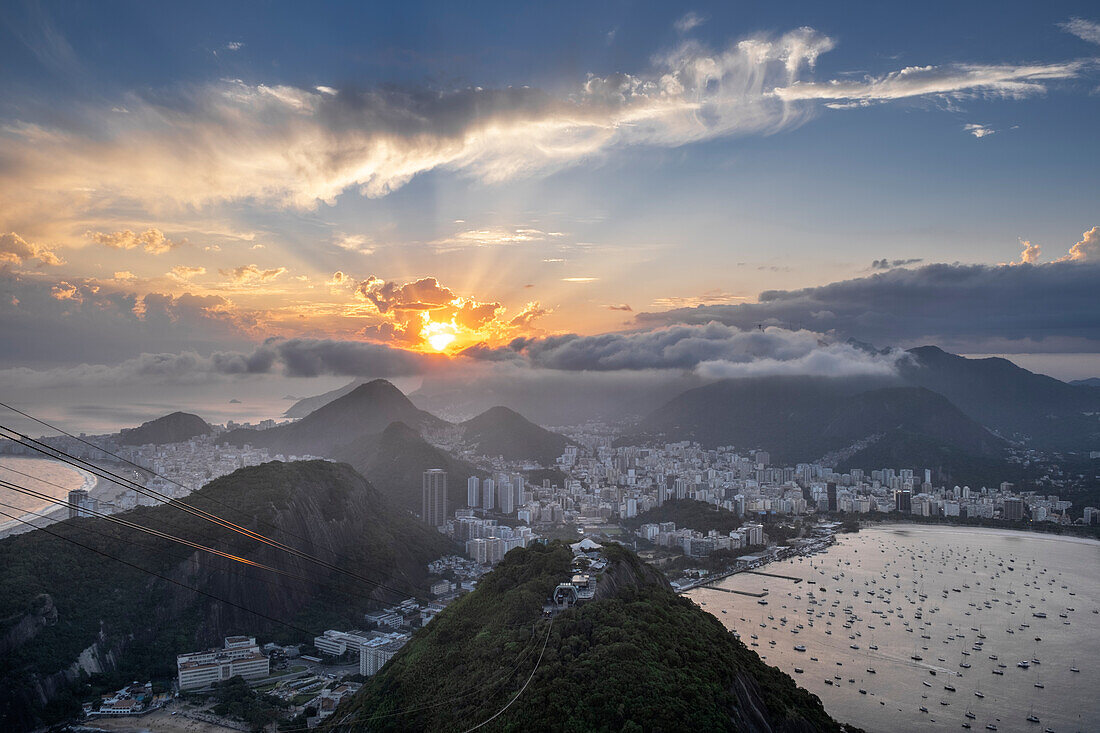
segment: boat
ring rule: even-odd
[[[1003,676],[1004,673],[1003,670],[995,668],[992,671],[993,674]]]
[[[928,713],[928,709],[924,706],[921,706],[919,709],[921,712]]]
[[[1030,714],[1026,719],[1028,722],[1039,723],[1040,719],[1036,716],[1034,714]]]
[[[1027,661],[1028,660],[1024,660],[1019,662],[1018,662],[1017,666],[1021,668],[1027,669],[1031,666],[1031,662]]]
[[[803,669],[799,667],[795,667],[794,669],[795,673],[801,674],[805,671]]]
[[[803,645],[799,644],[794,646],[794,651],[805,652],[807,648]]]
[[[975,719],[976,715],[974,714],[969,710],[965,713],[965,717],[969,719]]]
[[[954,692],[957,690],[956,689],[953,685],[947,684],[948,685],[944,685],[944,689],[948,691]]]
[[[974,695],[979,698],[983,698],[985,697],[984,693],[975,690]]]

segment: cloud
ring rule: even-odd
[[[29,260],[35,260],[46,265],[59,265],[64,263],[52,250],[42,246],[28,242],[13,231],[6,234],[0,234],[0,263],[21,264]]]
[[[233,51],[237,51],[244,47],[245,43],[238,41],[231,41],[224,46],[225,50]]]
[[[790,324],[840,337],[851,337],[881,345],[913,345],[930,342],[964,353],[1095,351],[1100,347],[1100,318],[1095,305],[1100,286],[1100,228],[1093,228],[1058,262],[1026,266],[935,264],[910,269],[898,268],[863,277],[800,290],[762,292],[756,303],[703,306],[636,315],[637,325],[650,328],[677,323],[702,324],[714,321],[738,328]],[[1038,252],[1025,249],[1025,260]]]
[[[1021,253],[1019,262],[1011,264],[1038,264],[1041,253],[1041,249],[1040,245],[1032,243],[1028,241],[1021,240],[1021,244],[1023,245],[1023,249]]]
[[[901,267],[922,262],[922,258],[897,259],[891,260],[884,258],[880,260],[873,260],[870,269],[875,270],[886,270],[898,267]]]
[[[98,232],[88,232],[87,236],[97,243],[115,249],[131,250],[139,246],[151,254],[164,254],[180,244],[167,238],[165,234],[156,228],[150,228],[137,235],[132,230],[123,230],[110,233]]]
[[[454,292],[440,284],[435,277],[427,277],[404,284],[384,280],[372,276],[358,285],[357,293],[372,303],[380,313],[386,314],[394,310],[415,310],[419,311],[441,309],[450,304],[456,297]]]
[[[372,276],[355,286],[356,294],[371,305],[384,322],[366,327],[361,334],[376,340],[404,342],[407,347],[460,350],[487,341],[494,342],[514,337],[518,331],[530,333],[536,320],[551,312],[536,302],[529,302],[515,315],[509,316],[501,303],[459,295],[432,276],[405,283],[388,281]]]
[[[650,68],[635,74],[592,75],[558,95],[528,87],[436,89],[394,88],[323,90],[229,80],[156,92],[135,92],[106,106],[79,109],[80,124],[20,120],[6,126],[0,145],[5,162],[0,177],[0,196],[13,201],[32,195],[40,207],[79,203],[138,202],[158,212],[244,199],[271,206],[309,209],[351,190],[370,197],[384,196],[426,171],[449,170],[489,183],[558,170],[631,145],[669,147],[730,136],[772,132],[804,122],[806,111],[770,93],[778,85],[789,86],[835,45],[832,39],[808,27],[775,36],[758,35],[718,50],[690,40],[654,57]],[[125,106],[129,114],[110,113],[110,106]]]
[[[582,276],[575,277],[568,277],[560,279],[564,282],[575,283],[587,283],[592,282],[598,280],[598,277]]]
[[[1067,261],[1096,263],[1100,263],[1100,225],[1087,231],[1082,235],[1082,239],[1071,247],[1068,254],[1058,260],[1058,262]]]
[[[920,97],[956,98],[976,95],[1017,99],[1046,92],[1045,82],[1077,78],[1086,66],[1086,61],[1071,61],[1062,63],[1025,65],[981,65],[969,64],[909,67],[877,77],[867,77],[863,80],[833,80],[825,82],[798,82],[774,90],[775,95],[786,101],[822,100],[837,108],[864,106],[896,100]]]
[[[475,230],[469,230],[457,233],[451,236],[433,241],[432,244],[438,248],[449,249],[457,249],[465,247],[478,247],[523,244],[544,241],[548,239],[562,237],[564,233],[558,232],[545,232],[535,228],[527,227],[510,228],[494,228]]]
[[[169,273],[169,276],[181,282],[187,281],[194,277],[202,275],[206,273],[206,268],[201,266],[191,266],[179,265],[173,267]]]
[[[363,235],[357,235],[339,234],[334,240],[336,246],[347,251],[363,254],[372,254],[375,248],[370,237]]]
[[[685,34],[697,27],[705,23],[706,19],[693,11],[689,11],[675,22],[674,27],[678,33]]]
[[[622,304],[610,304],[605,307],[610,310],[617,311],[632,312],[633,310],[629,304],[624,303]]]
[[[975,123],[970,123],[965,125],[964,126],[964,130],[975,137],[980,139],[987,136],[993,135],[997,131],[983,124]]]
[[[230,269],[219,269],[219,273],[235,284],[250,284],[270,282],[288,271],[285,267],[262,269],[253,264],[249,264]]]
[[[352,377],[395,377],[424,374],[444,365],[446,357],[418,353],[374,343],[317,339],[278,339],[272,338],[248,351],[216,351],[206,356],[190,350],[177,353],[148,353],[114,364],[82,364],[36,371],[24,368],[0,369],[0,383],[17,383],[30,387],[79,385],[86,386],[127,384],[130,380],[201,383],[212,376],[260,375],[277,373],[294,377],[313,377],[325,375]]]
[[[700,305],[736,302],[746,300],[748,296],[737,295],[718,289],[713,289],[694,296],[673,296],[657,298],[652,303],[653,307],[666,308],[673,308],[692,307]]]
[[[587,336],[572,334],[539,338],[516,338],[505,348],[464,352],[468,357],[496,361],[518,359],[532,368],[574,371],[601,371],[670,369],[697,370],[704,376],[732,376],[736,373],[792,373],[829,375],[890,374],[901,353],[873,353],[845,343],[829,342],[819,333],[808,331],[792,331],[778,328],[742,329],[713,322],[701,325],[680,325],[630,333],[616,333]]]
[[[1096,44],[1100,44],[1100,23],[1095,22],[1079,18],[1073,18],[1068,21],[1059,24],[1059,27],[1085,41]]]
[[[0,365],[71,364],[79,359],[112,364],[134,355],[140,350],[151,351],[213,350],[246,344],[257,339],[259,332],[257,314],[240,308],[229,299],[216,295],[150,293],[142,294],[133,292],[130,281],[121,278],[101,281],[71,277],[59,280],[49,280],[0,269],[0,292],[11,295],[13,300],[0,299],[0,342],[6,346],[0,352]]]

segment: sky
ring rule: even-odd
[[[763,373],[878,373],[897,359],[850,345],[851,338],[883,350],[933,343],[959,354],[1000,354],[1060,378],[1100,377],[1100,134],[1100,16],[1092,3],[773,4],[567,3],[236,3],[11,2],[0,22],[0,389],[41,402],[60,388],[94,412],[96,390],[126,388],[176,395],[216,383],[232,393],[313,393],[350,377],[420,378],[427,375],[675,370],[707,378]]]

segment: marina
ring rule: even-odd
[[[767,574],[740,573],[687,594],[733,630],[753,635],[744,641],[767,662],[795,675],[800,685],[817,694],[834,717],[869,730],[912,731],[974,727],[1007,731],[1086,731],[1100,729],[1100,699],[1082,692],[1100,687],[1100,667],[1082,662],[1100,657],[1100,542],[1007,531],[900,525],[890,525],[837,536],[836,544],[816,554],[770,563]],[[767,592],[770,604],[766,609],[742,595]],[[794,578],[817,582],[796,584]]]

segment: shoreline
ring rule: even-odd
[[[68,506],[57,505],[57,501],[67,502],[67,491],[82,489],[88,492],[89,496],[98,500],[105,500],[98,490],[101,485],[100,479],[87,470],[73,466],[65,466],[67,471],[75,472],[81,477],[81,485],[68,488],[64,496],[59,496],[53,501],[38,500],[35,504],[20,508],[23,512],[18,519],[6,519],[0,523],[0,539],[30,531],[32,527],[22,522],[28,522],[36,529],[68,518]],[[30,487],[43,493],[59,492],[58,486],[34,486],[39,482],[8,471],[0,470],[0,477],[5,477],[13,483],[30,482]],[[0,458],[13,458],[36,462],[40,465],[59,466],[56,461],[28,456],[11,456],[5,455]],[[16,510],[3,509],[14,515]],[[64,484],[64,481],[58,480],[54,484]],[[24,470],[27,466],[19,466],[18,470]],[[31,469],[26,473],[35,473]]]

